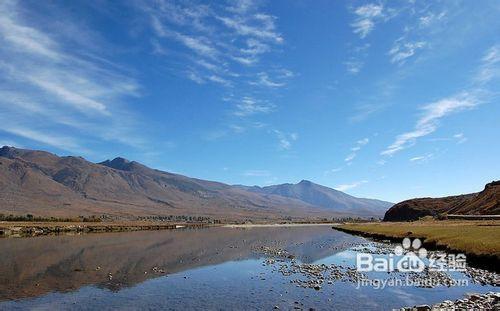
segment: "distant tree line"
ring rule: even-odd
[[[154,221],[174,221],[178,222],[197,223],[203,223],[220,224],[222,220],[216,219],[214,219],[210,217],[203,216],[181,215],[156,215],[152,216],[139,216],[138,218],[139,220]]]
[[[90,215],[90,216],[66,217],[49,217],[35,216],[31,214],[21,215],[5,215],[0,212],[0,221],[26,221],[28,222],[32,221],[37,222],[101,222],[103,216]]]
[[[109,215],[97,215],[70,217],[51,217],[35,216],[31,214],[19,215],[7,215],[0,213],[0,221],[14,221],[37,222],[100,222],[105,221],[120,220],[121,218]],[[198,223],[216,224],[227,223],[234,223],[239,224],[248,223],[252,223],[256,220],[250,218],[237,220],[231,219],[216,219],[205,216],[181,215],[156,215],[152,216],[139,216],[130,218],[129,220],[156,221],[175,222]],[[345,222],[367,222],[380,221],[376,218],[367,219],[358,217],[356,218],[351,217],[333,218],[295,219],[291,217],[286,217],[280,220],[274,219],[267,219],[267,221],[285,223],[314,223]]]

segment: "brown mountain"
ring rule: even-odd
[[[477,215],[496,215],[500,214],[500,181],[493,181],[485,186],[483,191],[476,193],[438,198],[420,198],[403,201],[395,205],[386,212],[384,217],[384,221],[399,221],[416,220],[421,217],[428,216],[434,216],[442,214]]]
[[[260,219],[329,217],[352,216],[365,216],[337,212],[296,199],[272,194],[255,193],[238,187],[216,182],[197,179],[152,169],[137,162],[119,158],[98,163],[92,163],[80,157],[61,157],[47,152],[21,149],[6,146],[0,149],[0,214],[32,214],[36,216],[52,216],[65,217],[83,215],[100,215],[104,214],[122,217],[161,215],[181,215],[206,216],[221,219],[242,219],[247,218]]]
[[[337,190],[311,182],[307,180],[303,180],[295,185],[290,183],[263,187],[243,187],[248,190],[253,192],[280,196],[297,199],[308,203],[312,205],[322,207],[341,212],[352,214],[358,214],[376,217],[380,217],[394,204],[392,203],[373,199],[357,198]]]

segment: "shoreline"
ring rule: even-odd
[[[285,223],[287,224],[275,223],[247,224],[233,224],[229,223],[223,224],[201,223],[165,222],[131,221],[101,222],[55,222],[35,221],[31,222],[25,221],[0,221],[0,238],[32,237],[41,236],[65,234],[105,233],[114,232],[147,231],[170,230],[189,229],[215,227],[236,228],[253,228],[276,227],[326,226],[338,225],[338,223]]]
[[[31,237],[51,235],[66,234],[98,233],[115,232],[144,231],[151,231],[181,229],[203,228],[217,225],[204,223],[170,223],[142,222],[138,221],[136,222],[53,222],[0,222],[0,238]]]

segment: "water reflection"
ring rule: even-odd
[[[32,238],[0,239],[0,301],[39,296],[51,292],[70,292],[87,285],[92,285],[110,290],[115,292],[145,281],[145,280],[199,267],[233,261],[262,257],[255,249],[261,246],[272,246],[287,249],[303,262],[313,262],[348,248],[348,244],[362,241],[362,239],[332,230],[329,226],[305,226],[292,228],[216,228],[164,231],[148,231],[123,233],[93,234],[77,236],[52,236]]]

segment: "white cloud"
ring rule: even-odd
[[[467,109],[472,109],[481,103],[480,100],[471,94],[465,92],[455,96],[442,99],[426,105],[422,107],[423,113],[416,123],[414,130],[398,135],[395,141],[380,154],[385,155],[392,155],[397,152],[413,145],[418,138],[431,134],[438,128],[440,120],[450,114]]]
[[[343,63],[347,67],[347,71],[352,74],[356,74],[360,72],[364,64],[362,61],[358,61],[353,59],[350,60]]]
[[[484,84],[489,82],[494,79],[500,77],[500,45],[495,45],[488,49],[481,60],[481,64],[475,78],[475,82],[480,84]]]
[[[251,97],[244,91],[250,84],[271,89],[278,89],[285,86],[295,75],[290,70],[282,69],[276,61],[271,68],[261,66],[261,62],[267,54],[280,50],[285,40],[277,28],[277,18],[265,12],[261,7],[261,2],[253,0],[239,0],[228,3],[211,3],[201,6],[195,1],[158,0],[153,4],[149,1],[138,0],[135,5],[145,16],[145,21],[152,31],[155,51],[162,51],[164,46],[168,47],[168,54],[155,54],[167,63],[169,70],[180,71],[181,75],[199,84],[214,84],[231,89],[231,95],[225,94],[234,103],[233,116],[240,117],[269,113],[275,110],[275,105],[271,103],[267,94],[255,92]],[[186,61],[190,62],[186,69],[178,69],[178,64]],[[224,129],[223,133],[233,133]]]
[[[236,110],[232,113],[236,116],[240,117],[244,117],[256,114],[263,113],[269,113],[274,110],[275,106],[273,104],[256,99],[255,98],[246,96],[241,99],[236,105]]]
[[[369,143],[369,138],[365,138],[358,140],[354,146],[354,147],[351,148],[351,153],[343,160],[346,162],[347,162],[349,166],[353,160],[357,155],[357,152],[362,149],[362,147]]]
[[[257,79],[248,83],[254,85],[262,86],[272,88],[279,88],[285,86],[287,81],[296,75],[291,71],[286,69],[281,69],[277,70],[272,70],[270,73],[266,72],[259,72],[257,75]],[[272,75],[272,78],[269,76]]]
[[[275,81],[269,76],[256,72],[251,72],[234,65],[242,65],[249,67],[258,65],[261,57],[265,54],[273,51],[275,46],[284,42],[283,38],[277,30],[275,17],[259,10],[259,2],[250,0],[233,2],[227,6],[214,4],[202,5],[190,2],[158,0],[154,5],[146,1],[136,1],[138,9],[145,13],[152,29],[157,38],[154,47],[155,51],[161,50],[166,40],[174,40],[191,51],[175,50],[176,46],[169,45],[169,61],[176,57],[182,57],[190,59],[193,63],[196,76],[190,73],[186,77],[198,83],[212,82],[225,86],[232,86],[254,80],[256,84],[271,87],[279,87],[285,84],[281,81]],[[191,52],[196,55],[190,57]]]
[[[263,72],[262,72],[258,74],[258,79],[256,82],[252,82],[249,84],[255,85],[259,85],[273,88],[285,86],[285,83],[281,82],[272,81],[269,77],[267,73]]]
[[[336,190],[341,191],[346,191],[351,189],[356,188],[368,182],[367,180],[361,180],[363,181],[359,181],[348,184],[341,184],[333,188]]]
[[[452,136],[454,137],[452,138],[456,139],[457,143],[457,144],[461,144],[466,142],[467,141],[467,137],[465,137],[463,133],[458,133]]]
[[[231,1],[231,6],[227,7],[226,9],[231,12],[241,14],[246,13],[251,10],[256,8],[257,3],[253,0],[234,0],[236,1]]]
[[[339,167],[331,169],[324,171],[325,176],[326,175],[329,175],[334,174],[341,171],[343,169],[342,167]]]
[[[419,17],[419,23],[420,27],[424,28],[430,26],[436,22],[442,19],[447,15],[446,11],[440,12],[442,13],[437,14],[433,12],[429,12],[427,15]]]
[[[246,42],[246,47],[241,49],[242,54],[247,54],[252,56],[254,57],[256,56],[270,51],[270,49],[269,45],[263,43],[255,39],[251,38],[249,38]]]
[[[190,80],[195,82],[199,84],[201,84],[205,83],[205,81],[197,72],[193,71],[189,71],[187,74],[187,76]]]
[[[434,155],[431,153],[429,154],[425,154],[427,155],[413,157],[408,160],[411,162],[426,162],[433,158]]]
[[[77,143],[74,138],[62,136],[52,133],[44,133],[40,131],[34,130],[27,128],[18,127],[10,126],[1,130],[3,131],[27,139],[41,143],[64,150],[69,151],[81,152],[84,148]]]
[[[208,80],[225,86],[230,86],[233,84],[230,81],[219,76],[215,75],[211,75],[207,77]]]
[[[276,135],[278,137],[279,145],[280,149],[287,150],[291,149],[292,145],[294,141],[298,140],[298,134],[296,133],[287,133],[277,130],[273,130],[273,131]]]
[[[427,43],[423,41],[413,42],[402,42],[403,38],[399,38],[401,39],[396,40],[388,54],[391,56],[391,62],[394,63],[403,64],[406,60],[414,55],[419,49],[423,49],[427,44]]]
[[[363,39],[374,29],[376,20],[383,17],[383,6],[378,4],[366,4],[355,9],[354,12],[357,16],[355,21],[351,25],[354,29],[354,33],[358,34]]]
[[[356,153],[352,153],[348,155],[344,160],[346,162],[350,162],[356,157]]]
[[[142,140],[130,132],[135,122],[122,103],[122,98],[139,96],[139,84],[132,78],[126,68],[112,62],[101,56],[102,49],[95,46],[93,37],[83,29],[72,24],[71,20],[58,21],[57,29],[47,17],[22,6],[25,2],[1,1],[0,6],[0,57],[2,61],[0,65],[0,113],[3,130],[17,136],[36,141],[62,149],[83,152],[78,137],[67,137],[53,133],[78,131],[78,135],[89,136],[95,143],[100,140],[113,141],[135,146]],[[52,31],[44,31],[45,27],[53,29]]]
[[[173,31],[164,26],[164,25],[157,16],[151,16],[151,25],[154,30],[159,37],[166,37],[174,39],[193,51],[202,56],[207,56],[211,58],[215,58],[219,52],[214,48],[211,43],[207,38],[201,37],[197,37],[188,35],[175,31]],[[157,50],[160,47],[162,46],[157,46]]]
[[[241,16],[226,17],[220,16],[217,17],[224,25],[234,30],[238,35],[243,36],[248,36],[263,40],[268,40],[277,43],[283,43],[284,40],[280,34],[276,32],[274,23],[275,17],[265,14],[260,13],[252,16],[243,17]]]

